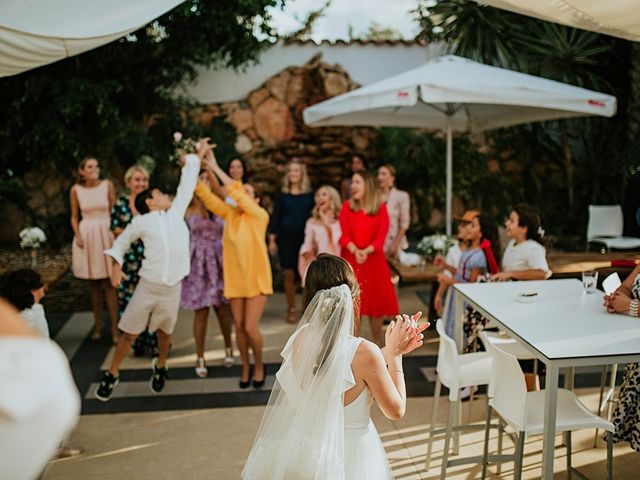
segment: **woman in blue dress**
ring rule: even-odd
[[[305,223],[310,216],[315,203],[314,196],[307,173],[306,166],[300,159],[294,158],[289,163],[284,177],[281,191],[277,197],[269,229],[269,253],[273,256],[278,254],[281,268],[284,274],[284,285],[287,301],[287,321],[291,323],[297,323],[298,319],[295,303],[296,274],[299,252],[304,240]]]

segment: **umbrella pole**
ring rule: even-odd
[[[451,116],[447,115],[446,143],[447,141],[446,150],[446,234],[451,237],[452,233],[452,127]]]

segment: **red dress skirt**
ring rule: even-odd
[[[362,210],[355,212],[350,209],[348,200],[342,206],[339,219],[342,231],[340,242],[342,249],[342,257],[348,261],[352,267],[360,285],[361,291],[361,315],[375,317],[389,317],[397,315],[399,311],[398,300],[391,279],[391,273],[383,251],[384,243],[389,227],[389,219],[386,207],[383,203],[376,215],[368,215]],[[355,256],[346,248],[351,241],[357,248],[364,249],[370,245],[374,247],[374,251],[363,264],[357,264]]]

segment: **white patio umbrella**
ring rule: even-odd
[[[534,0],[474,0],[479,3],[521,14],[577,28],[601,33],[634,41],[640,41],[640,2],[636,0]]]
[[[613,96],[530,75],[486,65],[463,58],[450,55],[436,58],[417,68],[341,95],[306,108],[303,113],[305,123],[311,126],[397,126],[421,128],[436,128],[446,131],[447,143],[446,166],[446,232],[451,235],[452,171],[452,132],[480,131],[524,123],[591,115],[610,117],[616,113],[616,100]]]
[[[101,2],[84,0],[20,0],[0,2],[0,77],[13,75],[81,53],[108,43],[136,30],[180,4],[185,0],[110,0]]]

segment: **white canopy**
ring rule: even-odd
[[[538,77],[482,64],[463,58],[449,55],[434,59],[420,67],[352,91],[306,108],[303,113],[305,123],[311,126],[359,125],[382,126],[397,126],[441,129],[447,131],[447,233],[451,234],[452,131],[479,131],[525,123],[555,119],[595,115],[610,117],[616,113],[616,99],[612,96]]]
[[[102,2],[82,0],[20,0],[0,2],[0,77],[12,75],[75,55],[108,43],[136,30],[180,4],[183,0],[110,0]]]
[[[634,41],[640,41],[640,1],[636,0],[573,0],[569,1],[555,0],[475,0],[479,3],[521,14],[573,27],[597,32]]]

